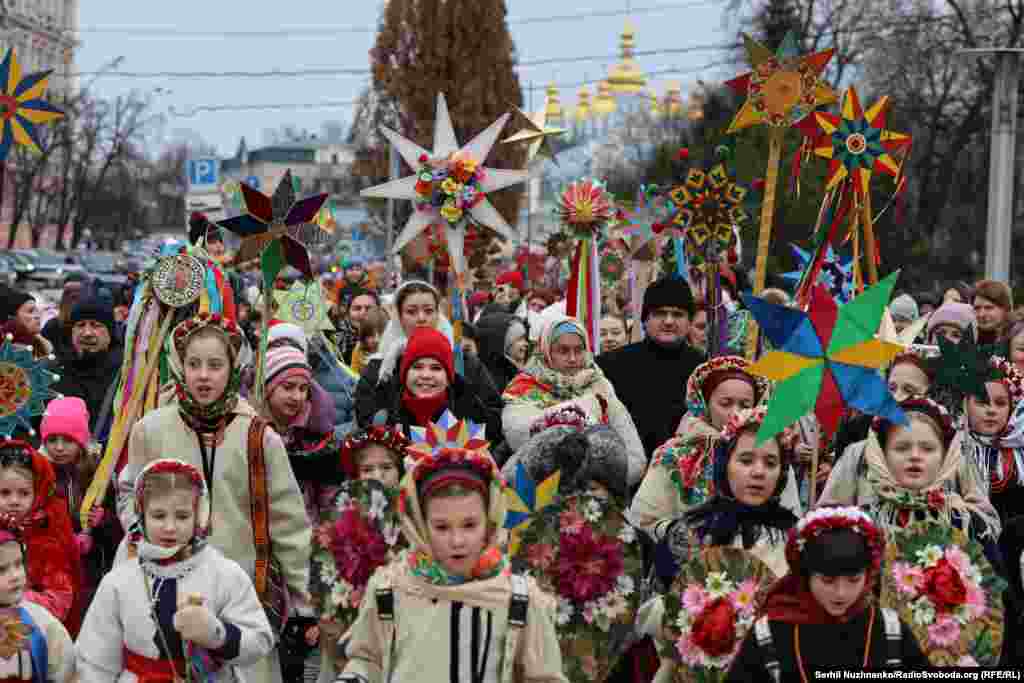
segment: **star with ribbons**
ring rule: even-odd
[[[556,157],[551,138],[566,134],[568,129],[547,126],[546,107],[537,112],[530,114],[515,106],[515,110],[525,125],[522,130],[502,141],[503,144],[522,143],[528,143],[526,163],[529,164],[536,159],[549,159],[557,163]]]
[[[460,420],[453,415],[450,411],[446,410],[436,423],[432,422],[426,427],[411,427],[411,443],[409,449],[424,455],[436,454],[445,449],[461,449],[474,451],[489,448],[489,443],[485,436],[486,425]]]
[[[766,124],[778,128],[790,127],[805,118],[818,107],[837,101],[837,93],[820,77],[835,51],[831,48],[803,56],[798,55],[794,36],[788,33],[776,53],[744,34],[743,41],[752,70],[725,83],[739,94],[747,98],[731,123],[727,134],[755,125]]]
[[[692,263],[702,262],[704,251],[711,246],[722,255],[737,244],[735,228],[745,223],[749,216],[743,205],[748,193],[747,189],[736,182],[730,175],[724,163],[718,163],[707,171],[692,167],[688,172],[684,183],[671,189],[668,194],[669,206],[672,216],[667,226],[654,227],[656,232],[668,228],[672,236],[683,236]]]
[[[13,144],[23,145],[37,153],[41,151],[41,144],[36,126],[64,117],[64,112],[43,99],[52,70],[37,72],[23,76],[13,48],[8,50],[0,67],[0,86],[3,90],[0,94],[0,120],[2,127],[0,138],[0,161],[5,160]]]
[[[958,343],[954,343],[946,339],[944,335],[938,335],[937,339],[941,354],[934,362],[935,377],[934,383],[937,388],[947,389],[956,397],[958,403],[968,396],[972,396],[985,405],[989,402],[986,381],[991,374],[990,365],[991,355],[986,348],[978,345],[967,336]]]
[[[834,434],[844,410],[851,408],[905,425],[905,417],[878,370],[888,364],[903,349],[898,345],[875,338],[882,315],[898,276],[898,271],[867,290],[849,303],[839,306],[824,288],[816,284],[812,289],[808,312],[771,304],[758,297],[744,295],[743,299],[774,349],[749,368],[750,373],[778,382],[768,405],[768,413],[757,435],[758,444],[766,441],[811,412],[815,414],[825,434]]]
[[[329,307],[321,285],[314,283],[295,282],[288,290],[274,292],[274,297],[277,304],[275,317],[281,321],[294,324],[302,328],[306,335],[307,339],[311,339],[320,332],[335,329],[329,317]]]
[[[838,303],[847,303],[853,297],[853,264],[852,259],[835,253],[831,245],[827,245],[826,252],[816,279],[817,283],[826,288]],[[804,250],[795,244],[790,245],[799,264],[798,269],[781,275],[784,279],[797,285],[802,281],[813,259],[812,253]]]
[[[468,143],[459,147],[444,94],[438,93],[433,150],[426,150],[410,140],[383,126],[381,132],[415,173],[406,177],[362,190],[362,197],[405,199],[416,202],[416,209],[396,239],[393,249],[396,253],[406,246],[413,238],[433,225],[445,226],[449,252],[457,273],[464,273],[466,266],[464,250],[465,229],[469,220],[491,228],[508,240],[516,240],[517,234],[487,198],[486,194],[526,181],[528,177],[527,170],[506,170],[484,167],[484,162],[510,115],[505,114]],[[444,177],[444,186],[425,199],[424,193],[435,177]],[[466,180],[472,181],[470,187],[466,187]],[[433,196],[443,192],[447,197]]]
[[[47,370],[47,359],[36,360],[30,348],[14,344],[9,338],[0,342],[0,436],[11,437],[19,428],[33,434],[32,419],[43,415],[47,404],[59,395],[51,389],[52,384],[59,380],[59,376]]]
[[[312,233],[320,232],[320,227],[310,224],[328,198],[327,193],[318,194],[296,201],[296,193],[291,171],[287,170],[275,190],[272,196],[267,196],[245,183],[239,183],[245,206],[245,213],[222,221],[218,224],[243,238],[235,260],[240,263],[260,258],[265,282],[268,290],[272,288],[274,279],[286,263],[299,270],[309,281],[314,277],[307,249],[301,238]]]
[[[868,194],[871,178],[876,171],[899,177],[901,165],[894,155],[908,150],[912,140],[911,135],[886,129],[885,117],[889,101],[889,97],[882,97],[865,112],[854,87],[850,87],[843,95],[840,116],[825,112],[815,112],[798,125],[812,142],[812,150],[816,156],[830,160],[826,190],[832,190],[848,178],[852,180],[854,190],[859,197]]]
[[[656,187],[650,186],[641,186],[637,193],[637,199],[632,209],[622,207],[620,215],[620,227],[623,235],[629,239],[630,253],[635,254],[639,252],[649,243],[653,242],[657,245],[659,236],[654,229],[656,225],[660,226],[668,217],[668,207],[665,198],[659,194]]]
[[[560,471],[555,472],[538,485],[532,478],[521,461],[517,462],[514,482],[505,492],[508,505],[505,528],[512,532],[509,554],[516,555],[520,542],[520,535],[530,524],[535,516],[556,502],[560,480]]]

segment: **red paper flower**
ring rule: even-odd
[[[707,606],[693,622],[691,639],[697,646],[711,657],[721,657],[731,652],[735,646],[736,634],[735,626],[736,612],[731,602],[725,598],[719,598]]]
[[[576,533],[563,533],[560,537],[560,552],[556,567],[557,585],[559,594],[570,599],[577,604],[582,604],[605,595],[615,587],[618,576],[623,572],[624,562],[621,545],[616,538],[595,534],[590,527],[585,526]]]
[[[688,148],[679,148],[676,157],[677,160],[684,160],[688,159],[690,154]]]
[[[757,178],[752,181],[751,185],[753,189],[757,191],[761,191],[765,188],[766,184],[765,180],[762,178]]]
[[[346,508],[334,524],[331,550],[334,557],[338,575],[355,587],[365,586],[374,571],[388,562],[388,546],[382,535],[369,525],[360,512],[354,508]]]
[[[940,611],[951,611],[958,606],[966,603],[967,595],[966,587],[958,571],[943,557],[933,566],[924,571],[925,586],[924,591]]]

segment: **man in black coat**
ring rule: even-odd
[[[105,416],[103,410],[108,393],[116,390],[116,384],[120,375],[123,353],[122,347],[114,342],[113,301],[104,297],[95,296],[78,301],[72,310],[69,320],[71,331],[73,354],[64,360],[57,372],[61,379],[53,386],[53,390],[65,396],[74,396],[84,399],[89,412],[91,432],[96,440],[101,442],[106,438],[111,422],[111,410],[107,410]]]
[[[702,354],[688,345],[686,340],[694,308],[693,296],[684,279],[664,278],[651,284],[645,292],[641,316],[646,335],[644,340],[596,357],[596,361],[612,384],[618,397],[628,409],[636,426],[648,457],[659,446],[672,437],[686,410],[685,395],[687,382],[693,370],[705,360]]]

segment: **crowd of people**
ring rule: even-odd
[[[115,299],[86,280],[65,286],[58,316],[43,326],[33,293],[10,288],[0,291],[0,334],[60,379],[37,422],[0,442],[0,678],[45,681],[393,681],[554,682],[580,679],[567,672],[563,611],[584,608],[543,587],[544,563],[525,573],[507,536],[508,489],[524,471],[538,484],[559,472],[557,497],[585,496],[621,510],[643,545],[643,571],[624,585],[644,594],[627,639],[600,677],[617,681],[677,681],[677,644],[665,628],[672,590],[687,565],[709,548],[739,548],[764,565],[774,579],[741,639],[701,620],[706,648],[727,657],[719,664],[728,681],[806,681],[810,671],[827,667],[930,666],[939,649],[881,595],[887,553],[899,533],[925,520],[954,531],[1001,578],[1000,664],[1019,666],[1024,465],[1024,320],[1017,322],[1011,289],[1002,282],[954,283],[938,295],[901,293],[888,309],[898,333],[918,324],[922,332],[882,371],[907,420],[904,424],[848,410],[836,434],[825,434],[812,413],[771,439],[757,439],[774,386],[741,355],[707,356],[707,309],[685,279],[664,277],[649,284],[633,317],[609,300],[600,323],[600,352],[558,292],[529,290],[521,272],[507,272],[468,296],[468,320],[452,323],[447,294],[430,282],[408,278],[387,295],[371,286],[362,262],[349,260],[339,287],[314,286],[331,300],[329,329],[315,333],[240,295],[229,311],[197,310],[154,339],[166,351],[157,406],[135,420],[112,473],[99,468],[116,417],[116,393],[139,377],[124,377],[126,343],[144,323],[115,311]],[[394,511],[399,521],[385,547],[352,530],[353,566],[370,566],[358,580],[345,573],[324,527],[358,491]],[[327,546],[336,570],[358,588],[353,619],[340,621],[331,616],[315,554]],[[956,392],[943,373],[967,350],[984,361],[966,370],[985,393]],[[181,247],[216,270],[214,230]],[[96,476],[110,477],[106,496],[81,509]],[[785,291],[766,291],[763,298],[792,306]],[[964,610],[980,598],[959,585]],[[682,600],[694,620],[705,608]],[[735,311],[741,298],[728,295],[722,305]]]

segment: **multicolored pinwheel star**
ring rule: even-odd
[[[530,524],[536,515],[556,502],[560,480],[560,471],[555,472],[538,485],[529,474],[522,462],[517,462],[515,480],[512,486],[506,489],[506,495],[508,510],[504,527],[512,532],[509,554],[515,555],[520,544],[521,534]]]
[[[481,450],[488,447],[489,443],[485,437],[486,425],[457,419],[451,412],[446,410],[437,423],[430,422],[427,427],[411,427],[411,443],[410,449],[425,454],[436,454],[445,449]]]
[[[42,99],[46,90],[52,69],[23,76],[13,48],[8,50],[0,67],[0,87],[4,88],[0,94],[0,120],[2,127],[0,138],[0,161],[5,160],[13,144],[25,145],[37,153],[42,149],[35,125],[53,121],[64,116],[64,112]]]
[[[285,264],[295,267],[308,279],[313,279],[313,274],[306,246],[300,239],[304,232],[319,231],[319,227],[309,225],[328,198],[328,194],[318,194],[296,201],[291,171],[287,170],[275,190],[272,196],[267,196],[244,183],[239,183],[244,200],[246,212],[238,216],[221,221],[219,225],[243,237],[235,261],[244,262],[260,257],[265,281],[269,280],[268,290],[272,289],[273,281]]]
[[[753,70],[725,83],[739,94],[748,97],[731,123],[727,133],[764,123],[781,129],[792,126],[806,117],[816,108],[836,101],[837,93],[820,77],[835,51],[831,48],[804,56],[798,55],[794,37],[788,33],[776,53],[744,34],[744,45]]]
[[[839,304],[848,302],[853,297],[853,266],[852,259],[837,254],[829,244],[817,277],[817,283],[825,287]],[[798,285],[804,279],[807,269],[812,264],[813,254],[804,250],[795,244],[790,245],[800,265],[798,269],[781,275],[786,280]]]
[[[743,295],[747,306],[776,350],[770,352],[751,367],[750,372],[778,382],[769,403],[767,416],[757,435],[758,444],[769,439],[805,415],[814,412],[825,434],[834,434],[844,410],[851,408],[901,424],[905,424],[905,417],[877,370],[887,364],[902,350],[901,346],[875,338],[882,315],[898,276],[896,272],[840,308],[826,290],[819,285],[812,287],[809,312],[771,304],[757,297]]]
[[[361,197],[405,199],[417,202],[416,208],[396,240],[393,249],[397,253],[419,234],[434,224],[446,226],[446,235],[453,264],[457,273],[464,273],[466,266],[464,251],[465,228],[469,218],[493,229],[506,239],[514,240],[517,234],[485,196],[489,193],[527,180],[528,172],[524,170],[506,170],[482,167],[483,161],[488,155],[510,115],[505,114],[468,143],[460,147],[455,134],[444,94],[438,93],[433,148],[430,152],[392,130],[381,127],[381,131],[405,162],[416,172],[410,176],[362,190]],[[473,197],[463,212],[460,208],[457,219],[446,205],[439,208],[423,198],[416,188],[426,182],[422,177],[434,171],[442,173],[447,166],[461,162],[475,170],[480,167],[482,172],[474,177]]]
[[[865,112],[862,107],[855,88],[851,87],[844,93],[840,116],[824,112],[816,112],[799,124],[805,135],[813,140],[813,151],[815,155],[830,160],[826,190],[831,190],[848,178],[852,178],[854,189],[858,196],[866,196],[874,171],[883,172],[895,177],[899,175],[900,165],[892,154],[909,149],[912,139],[910,135],[885,129],[885,116],[889,101],[889,97],[882,97]]]

